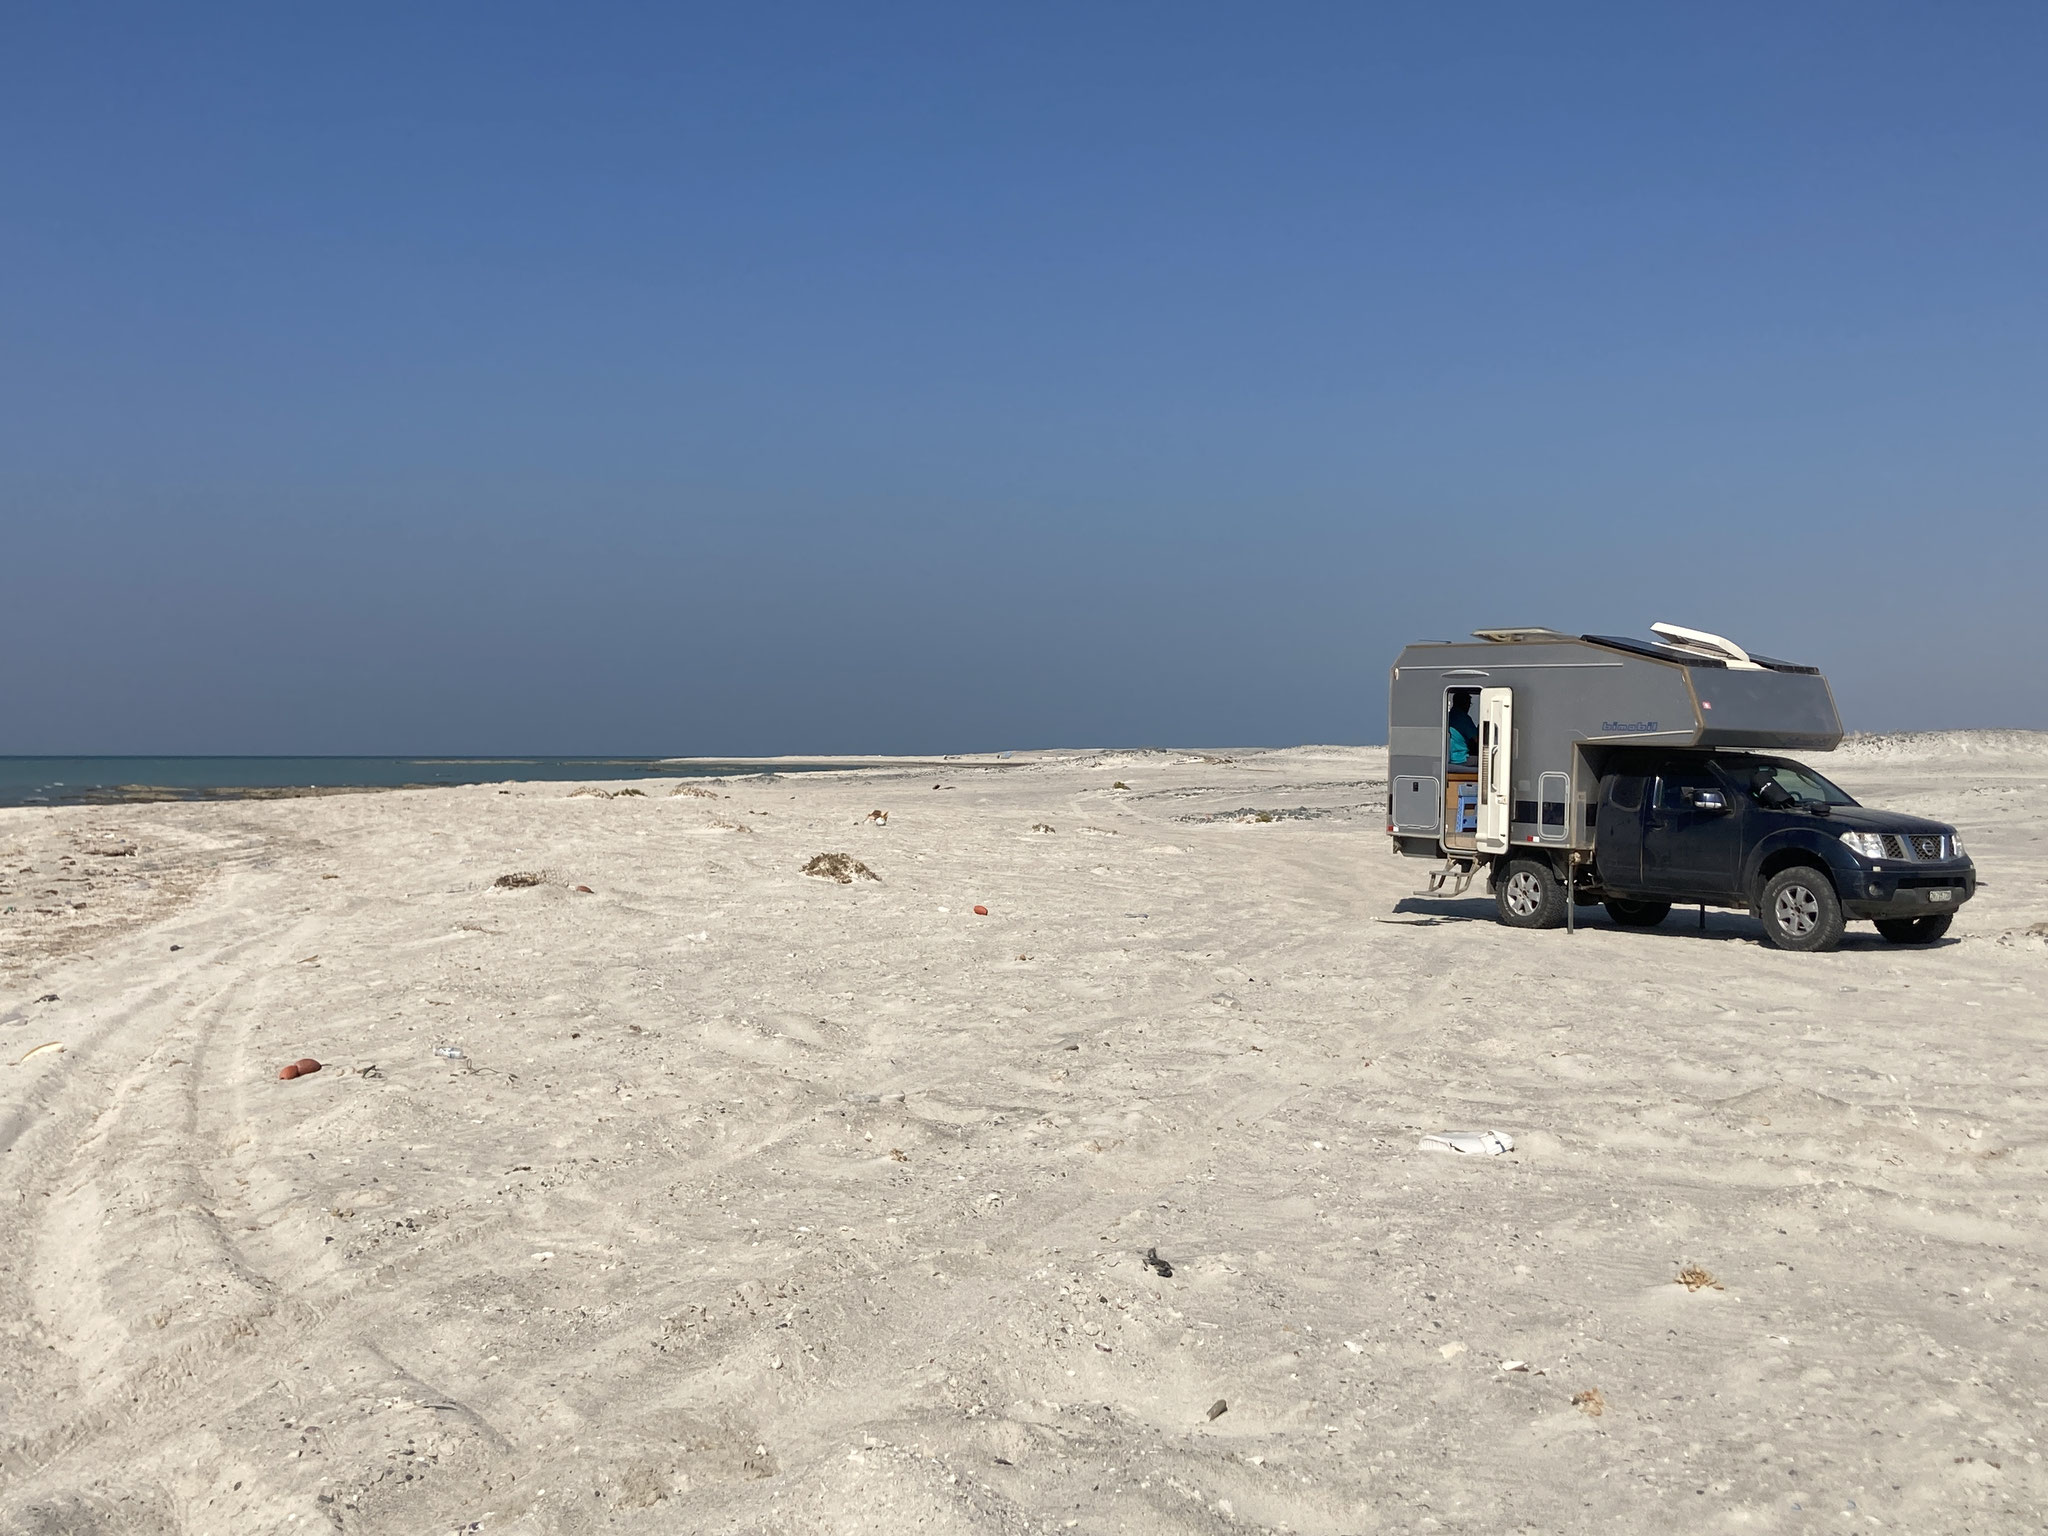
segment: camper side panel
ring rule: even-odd
[[[1538,661],[1497,668],[1497,682],[1514,690],[1515,724],[1512,752],[1510,843],[1563,850],[1591,845],[1574,806],[1584,786],[1574,781],[1576,706],[1592,678],[1613,678],[1604,660]]]
[[[1630,657],[1587,647],[1595,655],[1605,655],[1621,663],[1617,669],[1584,672],[1583,681],[1565,708],[1575,741],[1592,744],[1667,746],[1697,745],[1699,725],[1684,667],[1644,658]]]
[[[1597,807],[1597,783],[1589,778],[1577,747],[1584,737],[1605,727],[1669,726],[1674,704],[1690,715],[1690,703],[1676,669],[1579,644],[1563,646],[1496,647],[1491,680],[1513,688],[1516,697],[1511,844],[1559,850],[1590,850],[1594,832],[1586,808]]]

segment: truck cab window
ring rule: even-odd
[[[1817,773],[1800,765],[1781,762],[1769,762],[1755,766],[1743,781],[1753,797],[1766,805],[1779,805],[1825,803],[1832,806],[1853,806],[1857,804],[1850,796]]]
[[[1623,811],[1635,811],[1641,808],[1644,780],[1640,775],[1618,774],[1610,777],[1608,784],[1608,802]]]
[[[1703,789],[1720,789],[1719,781],[1709,772],[1703,769],[1668,772],[1661,778],[1658,808],[1665,811],[1682,811],[1691,809],[1697,792]]]

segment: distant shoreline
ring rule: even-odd
[[[603,757],[156,757],[0,756],[0,808],[154,803],[176,801],[263,800],[514,782],[600,782],[707,777],[760,771],[756,766],[731,760]],[[802,772],[816,760],[791,760],[775,771]]]
[[[0,808],[282,799],[376,791],[534,782],[610,782],[874,768],[992,766],[1044,755],[1008,752],[911,756],[865,755],[837,757],[418,756],[60,755],[0,755]]]
[[[408,789],[544,782],[593,783],[911,768],[943,771],[1005,767],[1092,757],[1186,756],[1178,749],[1082,747],[948,754],[717,757],[527,756],[81,756],[35,755],[0,756],[0,809],[193,801],[276,800]],[[1978,729],[1916,732],[1851,733],[1829,758],[1836,761],[2031,758],[2048,752],[2048,733],[2019,729]]]

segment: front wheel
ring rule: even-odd
[[[1657,926],[1663,922],[1671,910],[1671,904],[1667,902],[1634,901],[1610,898],[1603,903],[1609,915],[1619,926],[1648,928]]]
[[[1516,857],[1495,875],[1494,888],[1499,920],[1507,926],[1544,929],[1559,927],[1565,923],[1567,898],[1563,884],[1547,861]]]
[[[1847,921],[1831,881],[1822,871],[1808,866],[1795,866],[1779,872],[1765,884],[1760,904],[1762,922],[1767,941],[1777,948],[1798,952],[1825,952],[1839,947]]]
[[[1946,934],[1953,922],[1953,914],[1933,914],[1919,917],[1896,919],[1878,919],[1875,924],[1878,931],[1886,940],[1895,944],[1924,944],[1933,942]]]

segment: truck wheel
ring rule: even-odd
[[[1775,947],[1795,952],[1824,952],[1838,947],[1847,923],[1832,883],[1824,872],[1809,866],[1793,866],[1772,877],[1765,885],[1760,904],[1765,939]]]
[[[1603,904],[1611,918],[1619,925],[1629,927],[1655,927],[1663,922],[1671,910],[1671,904],[1667,902],[1633,901],[1618,899],[1608,899]]]
[[[1934,914],[1920,917],[1897,919],[1878,919],[1875,924],[1880,934],[1887,940],[1896,944],[1924,944],[1933,942],[1946,934],[1953,920],[1953,914]]]
[[[1508,926],[1539,929],[1555,928],[1565,924],[1567,900],[1563,884],[1546,861],[1517,858],[1508,862],[1495,879],[1494,888],[1499,919]]]

